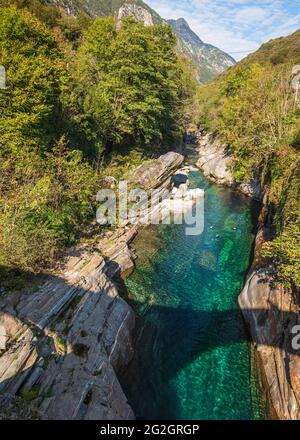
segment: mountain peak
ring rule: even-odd
[[[188,22],[184,19],[186,18],[181,17],[177,19],[171,19],[167,21],[170,22],[177,23],[179,25],[184,25],[188,27],[189,27]]]
[[[231,56],[214,46],[204,43],[200,38],[190,27],[187,21],[183,17],[176,20],[168,20],[169,24],[178,38],[178,48],[181,53],[189,58],[191,58],[195,65],[199,67],[199,74],[198,78],[200,82],[204,82],[223,72],[225,70],[235,64],[235,60]]]
[[[62,8],[70,15],[76,15],[80,12],[84,12],[91,17],[94,18],[101,16],[114,16],[119,23],[125,17],[132,16],[138,21],[142,22],[147,26],[151,26],[168,22],[177,37],[177,42],[178,52],[192,60],[199,72],[198,78],[200,82],[204,82],[212,78],[234,64],[235,60],[227,54],[215,47],[204,43],[195,32],[193,32],[185,18],[181,17],[175,20],[163,20],[158,13],[150,7],[142,0],[46,0],[50,3]]]
[[[185,19],[181,17],[175,20],[167,20],[167,21],[171,26],[175,32],[181,35],[185,34],[186,36],[189,35],[189,38],[193,38],[196,41],[203,43],[199,36],[191,29],[188,23]]]

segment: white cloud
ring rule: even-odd
[[[235,16],[235,20],[236,22],[248,25],[249,24],[255,23],[259,20],[263,20],[268,16],[268,12],[265,8],[257,7],[246,7],[238,10]]]
[[[199,36],[204,41],[214,45],[229,53],[232,53],[235,58],[239,59],[247,55],[247,51],[255,50],[263,43],[272,38],[284,35],[287,35],[300,28],[300,2],[289,2],[281,0],[263,0],[259,1],[237,0],[145,0],[152,7],[164,18],[175,18],[183,17],[188,21],[191,27]]]

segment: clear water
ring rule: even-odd
[[[257,211],[248,199],[229,190],[208,183],[199,172],[192,172],[190,178],[194,187],[204,188],[206,192],[205,209],[205,230],[201,236],[186,236],[184,225],[166,225],[152,226],[142,231],[134,244],[138,255],[136,271],[126,281],[128,296],[139,318],[136,342],[136,354],[129,370],[121,380],[127,396],[138,418],[149,419],[192,419],[197,420],[260,419],[264,418],[264,405],[252,360],[251,348],[240,312],[237,305],[237,299],[249,267],[257,217]]]

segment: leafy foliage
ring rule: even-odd
[[[7,75],[7,88],[0,92],[0,266],[14,273],[16,269],[28,272],[39,271],[52,265],[59,254],[82,236],[86,226],[94,216],[93,201],[101,183],[106,176],[115,175],[118,179],[129,173],[133,166],[155,152],[155,147],[177,141],[182,133],[187,109],[191,102],[194,84],[191,71],[183,61],[178,59],[174,51],[175,39],[168,26],[146,27],[127,19],[118,30],[112,18],[92,20],[83,15],[68,17],[42,0],[13,0],[14,6],[6,7],[11,2],[0,0],[0,64],[5,66]]]
[[[83,44],[80,49],[75,67],[73,94],[73,101],[76,107],[82,108],[82,114],[93,122],[93,131],[97,133],[97,139],[105,149],[128,147],[135,147],[176,142],[182,134],[182,127],[181,123],[184,107],[184,102],[187,98],[184,88],[184,75],[182,67],[179,63],[174,50],[175,38],[168,26],[155,26],[145,28],[142,23],[137,23],[130,19],[125,19],[118,31],[115,22],[112,18],[101,18],[95,20],[86,33]],[[188,81],[193,84],[190,74]]]
[[[62,39],[64,39],[69,42],[73,42],[76,46],[78,41],[82,35],[82,31],[88,27],[91,21],[90,17],[81,11],[76,18],[72,16],[68,16],[62,12],[62,10],[50,4],[45,0],[0,0],[0,6],[5,6],[7,7],[13,5],[20,10],[25,9],[57,34],[61,34]]]
[[[7,89],[1,91],[0,150],[0,262],[7,267],[16,267],[26,270],[35,269],[50,264],[59,250],[73,242],[90,215],[90,200],[96,185],[96,175],[88,164],[83,162],[81,152],[67,148],[58,128],[61,115],[60,92],[60,80],[65,74],[62,53],[47,28],[25,11],[18,12],[14,9],[2,9],[0,21],[0,63],[6,66],[7,74]]]

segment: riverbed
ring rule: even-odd
[[[186,235],[186,225],[164,225],[152,226],[142,229],[134,243],[137,259],[135,272],[125,281],[127,296],[138,317],[135,357],[128,370],[121,379],[122,386],[137,417],[143,419],[186,419],[203,420],[262,419],[266,418],[263,393],[259,382],[250,341],[237,302],[238,295],[243,285],[252,257],[253,243],[255,237],[259,206],[244,196],[225,188],[209,183],[198,170],[190,173],[191,188],[199,187],[205,189],[204,232],[196,236]]]

